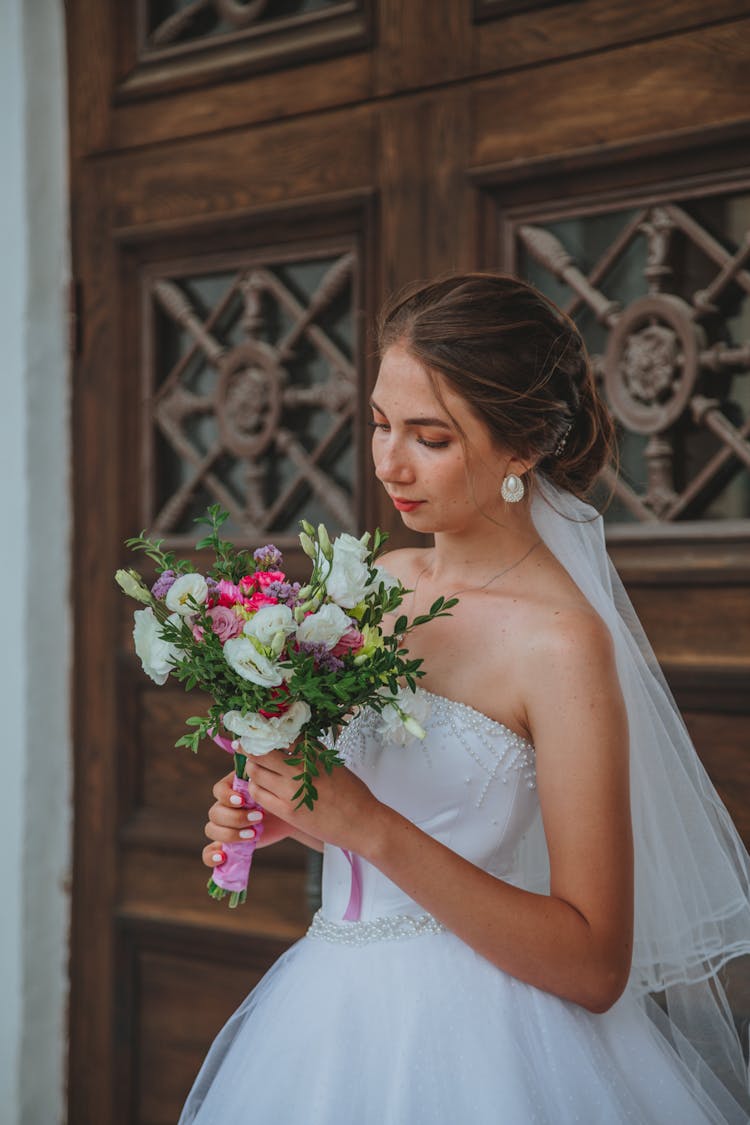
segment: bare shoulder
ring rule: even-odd
[[[523,690],[525,719],[540,753],[549,745],[558,757],[561,737],[576,732],[569,744],[580,746],[583,738],[581,722],[600,746],[611,748],[614,732],[625,729],[625,716],[612,638],[606,623],[582,597],[559,606],[537,606],[530,612],[537,620],[528,631],[523,658]]]
[[[402,548],[383,553],[377,560],[377,565],[399,580],[406,588],[413,588],[417,578],[426,565],[426,548]]]
[[[613,658],[613,647],[611,635],[606,624],[584,598],[559,606],[543,603],[529,609],[530,622],[533,626],[527,631],[529,654],[534,657],[542,656],[555,663],[571,661],[575,664],[600,661],[610,662]]]

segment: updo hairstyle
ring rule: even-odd
[[[414,284],[391,299],[382,311],[378,329],[381,356],[389,346],[400,344],[431,373],[440,373],[448,385],[464,399],[477,418],[487,426],[498,446],[528,460],[558,486],[580,496],[587,492],[608,459],[613,445],[613,423],[596,391],[592,369],[581,335],[572,320],[536,289],[510,276],[486,273],[452,275],[427,283]]]

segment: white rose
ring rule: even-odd
[[[283,682],[283,675],[277,664],[256,649],[251,639],[243,636],[239,636],[226,641],[223,647],[223,654],[229,665],[243,678],[251,682],[264,686],[277,686]]]
[[[288,635],[294,631],[296,627],[291,609],[286,605],[281,604],[261,607],[243,627],[243,633],[247,636],[257,638],[262,645],[270,646],[279,632]]]
[[[368,584],[368,566],[365,560],[369,553],[366,544],[346,533],[341,533],[333,543],[333,560],[325,583],[328,596],[343,608],[352,608],[362,601],[366,594],[371,588]]]
[[[389,703],[382,711],[378,726],[379,732],[385,741],[404,747],[413,737],[424,739],[425,733],[422,724],[428,717],[431,707],[430,699],[423,693],[418,691],[414,694],[409,688],[401,688],[395,697],[389,697]]]
[[[205,578],[197,573],[183,574],[175,580],[168,592],[165,599],[167,607],[172,611],[184,617],[192,616],[196,611],[192,602],[202,604],[206,601],[208,594],[208,588]]]
[[[177,646],[165,641],[161,635],[161,626],[152,609],[147,608],[134,611],[134,623],[133,634],[136,653],[140,659],[145,673],[158,685],[164,685],[181,651]],[[181,618],[174,613],[167,620],[174,624],[179,623]]]
[[[352,625],[352,621],[337,604],[325,604],[315,613],[308,615],[296,629],[297,642],[304,643],[323,644],[328,650],[333,649],[343,635]]]
[[[263,755],[275,749],[283,749],[291,745],[297,737],[305,723],[309,721],[311,714],[309,706],[302,701],[295,701],[282,716],[267,718],[257,713],[252,713],[242,716],[238,711],[228,711],[223,718],[223,723],[226,729],[238,735],[239,744],[244,754],[256,756]]]

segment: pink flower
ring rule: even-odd
[[[285,581],[286,577],[284,573],[278,570],[268,570],[266,571],[258,571],[251,575],[247,575],[240,579],[239,585],[245,595],[252,589],[263,591],[271,584]]]
[[[357,650],[361,648],[364,643],[364,639],[363,635],[355,626],[351,626],[340,638],[337,643],[331,651],[333,655],[338,657]]]
[[[265,606],[269,606],[278,604],[278,599],[266,596],[260,591],[258,591],[249,598],[243,599],[244,608],[248,611],[253,612]]]
[[[224,605],[219,605],[208,610],[207,615],[211,618],[213,631],[217,636],[222,644],[232,637],[237,636],[242,631],[243,623],[237,616],[232,609]]]
[[[261,590],[265,590],[271,584],[277,582],[284,582],[286,578],[285,574],[278,570],[269,570],[265,571],[259,571],[253,576],[256,584]]]
[[[202,626],[196,625],[192,625],[191,630],[194,638],[196,642],[201,643],[204,638],[204,630]]]
[[[223,579],[217,583],[218,605],[224,607],[230,607],[237,603],[242,603],[243,599],[243,593],[240,587],[227,580]]]

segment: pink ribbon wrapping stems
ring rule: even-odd
[[[213,882],[229,892],[246,890],[254,852],[263,830],[262,821],[255,825],[255,839],[223,845],[223,850],[226,857],[224,862],[213,869]],[[351,866],[351,887],[349,900],[343,919],[347,921],[356,921],[361,918],[362,896],[361,871],[359,857],[354,853],[342,848],[343,853]],[[262,808],[249,797],[247,779],[239,778],[235,775],[231,787],[243,797],[243,807],[252,808]],[[229,754],[235,753],[232,741],[216,733],[212,737],[214,742]]]
[[[263,831],[262,821],[253,825],[256,836],[251,840],[221,845],[226,857],[225,861],[214,868],[212,876],[214,883],[229,892],[240,892],[246,889],[255,849]],[[239,778],[235,775],[232,782],[232,789],[242,796],[243,807],[250,809],[262,807],[250,798],[247,779]],[[213,741],[221,748],[233,756],[235,752],[232,741],[218,734],[212,734]]]

